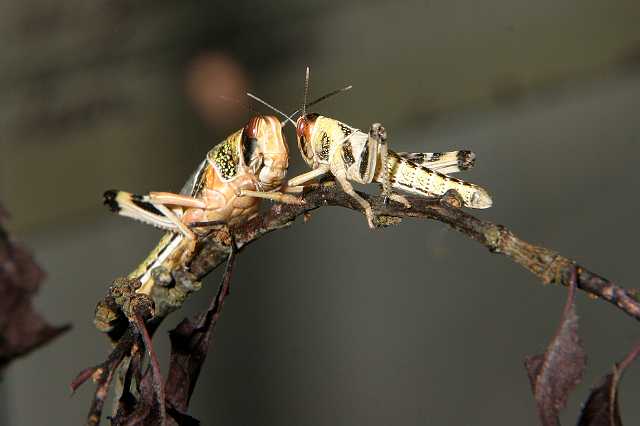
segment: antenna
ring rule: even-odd
[[[320,97],[309,103],[307,103],[308,100],[310,69],[308,65],[306,68],[304,90],[304,98],[302,108],[301,108],[303,118],[306,114],[306,108],[325,100],[328,98],[351,89],[353,85],[346,86],[328,93]],[[257,96],[247,91],[247,96],[261,103],[284,117],[286,119],[280,124],[284,127],[289,121],[295,128],[296,124],[292,119],[295,115],[299,113],[301,109],[298,109],[289,115],[287,115],[278,109]]]
[[[337,89],[322,96],[309,103],[307,106],[312,106],[322,101],[335,95],[349,90],[354,86],[350,85],[349,85],[342,88],[338,89]]]
[[[281,111],[268,103],[262,99],[251,93],[247,92],[247,96],[257,101],[270,108],[281,115],[285,118],[285,120],[282,124],[283,126],[286,125],[287,121],[292,123],[295,128],[295,122],[291,119],[292,118]]]
[[[247,96],[259,102],[283,116],[286,119],[281,123],[283,127],[289,122],[295,126],[295,122],[291,119],[300,112],[300,109],[295,110],[292,114],[287,115],[281,111],[264,100],[253,94],[247,91]],[[328,98],[340,93],[350,90],[354,86],[351,85],[335,90],[324,95],[310,102],[307,106],[311,106],[316,104],[327,99]]]
[[[339,89],[337,89],[322,96],[314,100],[307,105],[307,107],[310,107],[335,95],[349,90],[354,86],[350,85]],[[289,117],[292,117],[291,118],[297,114],[301,111],[301,109],[297,109],[297,110],[290,114]]]
[[[302,109],[302,116],[306,115],[307,98],[309,89],[309,81],[310,69],[308,65],[306,68],[305,80],[304,89],[304,97]]]
[[[218,98],[226,102],[235,104],[253,113],[257,113],[256,112],[251,106],[246,104],[242,102],[238,99],[233,97],[229,97],[224,95],[218,95]]]

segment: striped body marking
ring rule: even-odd
[[[454,190],[461,196],[465,206],[479,209],[491,207],[492,201],[487,192],[482,188],[476,185],[447,175],[416,163],[390,150],[387,161],[389,176],[392,187],[417,195],[436,196],[443,195],[450,190]],[[457,172],[461,166],[445,166],[450,172],[455,167]],[[437,165],[437,160],[432,162]]]
[[[373,214],[369,203],[355,192],[349,181],[365,184],[376,182],[401,191],[421,196],[440,196],[451,190],[455,190],[461,197],[465,207],[481,209],[492,207],[492,200],[486,190],[477,185],[449,176],[449,174],[469,169],[474,165],[475,155],[468,150],[436,153],[397,153],[386,148],[386,133],[380,124],[374,124],[368,134],[337,120],[312,113],[299,117],[296,124],[296,131],[298,146],[304,160],[315,172],[306,173],[289,181],[290,185],[300,185],[309,180],[330,172],[345,191],[357,200],[365,211],[370,227],[373,227]],[[408,201],[397,193],[389,197],[408,206]]]

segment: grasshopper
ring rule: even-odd
[[[374,227],[374,215],[370,204],[354,191],[350,181],[362,184],[376,182],[382,184],[385,200],[389,198],[410,207],[408,200],[399,194],[391,193],[391,188],[422,196],[440,196],[451,190],[456,191],[465,207],[482,209],[491,207],[492,201],[487,191],[477,185],[448,176],[448,174],[473,167],[475,156],[471,151],[456,151],[440,153],[397,153],[388,149],[386,130],[378,123],[373,124],[367,134],[340,121],[313,113],[306,113],[306,101],[308,92],[309,72],[307,67],[305,82],[305,93],[301,116],[296,120],[296,133],[298,148],[304,160],[313,170],[288,180],[288,186],[299,186],[328,173],[332,174],[345,192],[355,199],[364,209],[370,229]]]
[[[118,214],[130,217],[168,231],[150,254],[128,277],[140,280],[142,284],[137,293],[150,294],[159,276],[158,270],[171,273],[185,267],[193,254],[199,235],[196,231],[206,224],[223,224],[232,225],[246,221],[257,214],[260,200],[256,198],[238,196],[242,189],[264,192],[274,191],[268,197],[275,201],[297,204],[301,202],[297,197],[277,191],[282,187],[288,166],[288,149],[282,129],[282,123],[272,116],[255,116],[249,120],[245,127],[235,132],[210,150],[179,193],[161,192],[151,192],[145,195],[136,195],[123,191],[109,190],[104,193],[105,204]]]
[[[157,283],[168,285],[176,272],[186,270],[199,237],[198,230],[213,225],[235,225],[250,219],[257,214],[261,197],[280,203],[303,204],[301,199],[286,192],[300,192],[302,188],[283,187],[288,164],[288,150],[282,127],[300,111],[287,115],[260,99],[264,103],[286,118],[282,123],[275,116],[255,116],[242,128],[211,149],[178,194],[167,192],[152,192],[146,195],[136,195],[124,191],[110,190],[104,193],[104,203],[120,215],[130,217],[168,231],[148,256],[127,278],[140,280],[141,285],[137,292],[149,295]],[[350,86],[329,93],[313,101],[310,106],[336,94],[349,90]]]

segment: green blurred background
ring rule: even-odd
[[[351,83],[355,89],[318,106],[317,111],[365,129],[378,120],[388,128],[393,149],[409,151],[474,150],[478,156],[476,168],[462,176],[490,189],[495,207],[477,215],[506,225],[525,239],[557,250],[621,284],[633,288],[638,236],[637,160],[640,155],[640,3],[632,0],[514,1],[294,2],[116,1],[5,1],[0,3],[0,199],[12,214],[12,231],[28,244],[50,275],[35,303],[55,323],[72,322],[73,330],[52,344],[13,364],[3,379],[0,423],[10,425],[83,424],[93,387],[89,384],[69,398],[68,383],[79,370],[103,360],[110,347],[92,325],[93,308],[113,278],[127,274],[161,236],[157,230],[110,214],[101,204],[101,193],[109,187],[132,191],[177,190],[208,149],[249,119],[243,92],[249,89],[287,111],[301,104],[304,66],[311,66],[311,97]],[[313,214],[311,222],[266,236],[240,255],[232,291],[190,408],[205,425],[416,425],[536,425],[535,408],[522,362],[525,355],[543,351],[555,328],[566,293],[563,288],[545,287],[525,271],[436,222],[407,222],[396,228],[370,231],[363,216],[347,210],[324,208]],[[637,324],[610,306],[580,295],[581,334],[589,354],[588,370],[562,418],[571,425],[590,387],[638,341]],[[216,290],[220,273],[216,271],[184,310],[173,315],[155,337],[165,367],[168,356],[166,331],[186,315],[202,310]],[[640,367],[632,366],[622,384],[621,403],[625,424],[640,423]],[[305,170],[293,144],[291,176]],[[242,100],[239,105],[217,99],[222,94]]]

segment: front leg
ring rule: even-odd
[[[296,187],[304,184],[325,174],[330,171],[330,167],[324,164],[308,172],[304,173],[289,180],[286,187]]]
[[[313,183],[309,183],[305,185],[291,186],[286,186],[282,188],[281,187],[281,192],[286,193],[292,193],[299,194],[304,192],[305,190],[316,189],[320,186],[319,183],[315,182]]]
[[[238,192],[238,196],[250,196],[252,197],[266,199],[287,204],[302,205],[305,203],[303,199],[284,193],[285,192],[302,192],[304,189],[304,184],[329,172],[329,165],[321,165],[321,166],[308,172],[302,174],[288,181],[285,187],[282,191],[266,192],[242,189]]]
[[[248,196],[256,198],[267,199],[272,201],[286,204],[301,205],[305,204],[304,200],[296,196],[276,191],[270,192],[265,192],[243,189],[239,189],[237,196]]]

